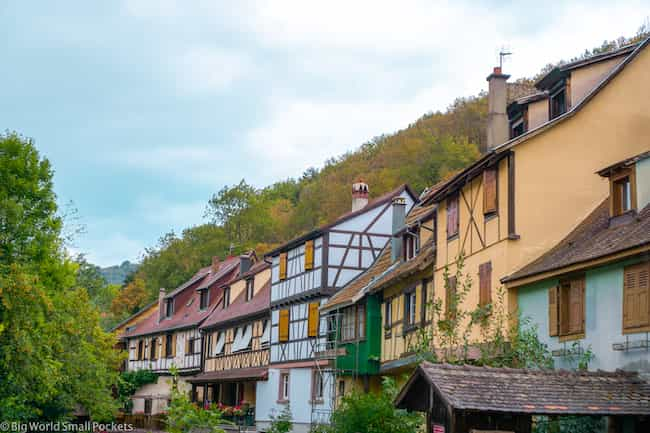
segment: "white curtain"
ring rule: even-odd
[[[218,337],[215,345],[213,351],[213,356],[220,354],[223,350],[225,343],[225,332],[218,332]]]
[[[231,348],[231,352],[235,352],[239,350],[240,350],[241,343],[241,339],[242,331],[241,333],[242,328],[238,327],[237,329],[236,327],[234,339]]]
[[[233,344],[232,348],[232,352],[243,350],[247,348],[250,343],[252,336],[252,325],[246,325],[246,326],[238,328],[236,334]]]
[[[270,330],[271,326],[270,324],[270,320],[267,320],[264,325],[264,328],[263,333],[261,337],[261,342],[262,344],[271,342],[270,341]]]

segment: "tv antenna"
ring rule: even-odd
[[[506,56],[508,56],[512,55],[512,52],[508,51],[507,51],[503,48],[502,48],[499,53],[499,66],[502,70],[503,65],[503,61]]]

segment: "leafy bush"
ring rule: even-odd
[[[118,379],[117,389],[118,393],[118,400],[125,412],[130,412],[132,408],[132,404],[131,396],[142,386],[146,384],[155,383],[158,376],[150,370],[138,370],[136,371],[128,371],[122,372]]]
[[[329,429],[330,433],[357,433],[361,432],[374,433],[415,433],[422,424],[422,418],[420,414],[412,413],[395,408],[393,401],[397,393],[397,388],[393,379],[385,377],[381,393],[366,393],[355,392],[348,396],[343,397],[341,404],[333,412],[331,418],[331,425]]]
[[[290,432],[293,428],[292,415],[289,404],[287,404],[280,413],[279,415],[271,414],[270,417],[272,421],[267,433],[286,433]]]

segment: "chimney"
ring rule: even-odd
[[[487,143],[487,149],[480,149],[483,151],[488,151],[501,144],[506,142],[509,138],[509,129],[508,118],[506,110],[507,106],[507,80],[510,76],[502,73],[501,67],[494,67],[493,72],[485,79],[489,82],[488,97]]]
[[[166,294],[166,293],[165,289],[161,287],[159,290],[159,299],[158,303],[159,311],[159,318],[158,322],[160,322],[165,315],[165,305],[164,298]]]
[[[355,183],[353,183],[352,188],[352,212],[359,210],[363,208],[367,205],[368,201],[369,191],[368,186],[361,178]]]
[[[252,258],[250,254],[244,254],[240,256],[240,275],[242,275],[250,269],[252,265]]]
[[[403,229],[405,225],[405,217],[406,201],[403,197],[399,196],[392,199],[392,227],[391,250],[391,259],[394,264],[402,255],[402,239],[401,235],[396,235],[396,233]]]
[[[220,261],[218,257],[219,256],[213,256],[212,259],[211,267],[211,271],[213,274],[217,272],[220,266]]]

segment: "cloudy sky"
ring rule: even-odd
[[[514,53],[504,67],[514,77],[532,75],[547,63],[577,55],[585,49],[622,35],[633,35],[650,13],[648,2],[575,1],[562,6],[536,1],[445,2],[408,0],[251,1],[181,0],[44,1],[4,0],[0,3],[0,129],[14,130],[34,139],[40,151],[54,163],[56,190],[61,203],[73,201],[87,232],[76,240],[76,248],[100,265],[116,264],[125,259],[134,260],[163,233],[202,223],[205,204],[212,193],[243,178],[257,186],[296,175],[377,135],[401,129],[428,111],[443,109],[457,96],[472,95],[486,88],[485,78],[497,61],[499,48],[506,46]]]

